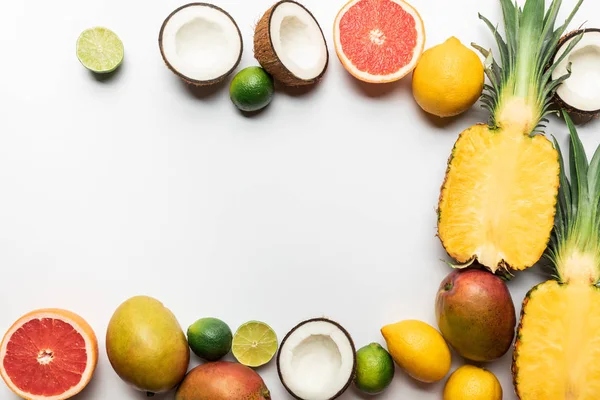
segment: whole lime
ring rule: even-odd
[[[274,93],[274,83],[273,79],[265,70],[260,67],[249,67],[240,71],[233,79],[230,86],[230,97],[235,106],[241,110],[247,112],[253,112],[261,110],[271,103]]]
[[[391,384],[395,370],[394,362],[390,354],[380,345],[375,342],[363,347],[357,351],[357,369],[354,382],[358,389],[368,394],[378,394],[384,391]]]
[[[216,318],[201,318],[190,326],[187,331],[188,342],[191,349],[197,356],[207,361],[216,361],[224,357],[231,350],[232,344],[232,331],[226,323]]]

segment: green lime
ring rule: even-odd
[[[267,364],[273,357],[277,351],[278,347],[278,340],[276,335],[272,328],[263,322],[255,321],[250,321],[239,327],[234,336],[232,350],[234,357],[242,364],[251,367],[258,367]]]
[[[259,111],[269,105],[274,95],[274,84],[273,79],[265,70],[260,67],[249,67],[240,71],[233,79],[230,86],[230,97],[233,103],[241,110],[247,112]]]
[[[224,357],[231,350],[232,342],[232,331],[226,323],[216,318],[201,318],[189,327],[187,331],[188,343],[193,352],[199,357],[207,361],[216,361]]]
[[[382,392],[391,384],[395,370],[394,362],[390,354],[380,345],[376,343],[371,343],[357,351],[357,369],[354,382],[358,389],[368,394],[377,394]]]
[[[109,73],[117,69],[122,63],[124,56],[124,47],[122,42],[116,34],[107,28],[101,27],[96,27],[85,30],[81,33],[77,41],[76,50],[79,61],[88,69],[96,73]]]

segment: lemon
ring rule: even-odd
[[[443,396],[443,400],[462,400],[466,399],[473,400],[501,400],[503,395],[502,388],[499,381],[493,373],[484,369],[473,366],[467,365],[459,368],[449,378],[445,386]]]
[[[278,340],[276,334],[270,326],[260,321],[251,321],[240,326],[233,337],[232,352],[238,362],[249,367],[258,367],[267,364],[274,356],[278,348]]]
[[[484,87],[485,74],[483,64],[478,55],[472,50],[463,45],[457,38],[451,37],[443,43],[433,47],[424,52],[413,74],[413,94],[416,101],[423,110],[438,117],[452,117],[463,113],[475,104],[481,95]]]
[[[430,383],[442,380],[449,372],[451,365],[451,355],[449,347],[440,333],[434,328],[428,324],[417,320],[406,320],[397,323],[384,326],[381,330],[391,356],[398,365],[413,378],[421,382]]]

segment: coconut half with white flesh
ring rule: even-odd
[[[254,38],[254,55],[260,65],[278,81],[287,86],[302,86],[314,84],[321,80],[327,69],[329,61],[329,54],[325,37],[319,24],[311,12],[302,5],[294,1],[284,0],[278,2],[267,11],[256,26]]]
[[[555,97],[561,105],[570,113],[580,117],[597,117],[600,113],[600,29],[583,29],[572,32],[561,39],[555,59],[559,60],[571,42],[581,36],[580,40],[565,59],[560,62],[553,73],[553,79],[557,79],[568,73],[569,64],[571,69],[571,75],[558,87]]]
[[[277,366],[280,379],[287,391],[295,398],[301,400],[330,400],[335,399],[342,395],[352,383],[356,368],[356,353],[353,341],[347,331],[337,323],[326,319],[320,318],[305,321],[297,325],[286,335],[281,344],[277,358]]]
[[[163,59],[169,69],[187,83],[198,86],[206,86],[221,82],[234,71],[240,62],[243,50],[243,40],[238,26],[230,14],[215,5],[204,3],[190,3],[175,10],[165,20],[161,28],[159,36],[159,47]]]

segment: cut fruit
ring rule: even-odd
[[[414,70],[423,52],[426,38],[424,24],[417,10],[403,0],[352,0],[339,11],[334,24],[334,43],[337,55],[346,70],[355,77],[360,80],[371,83],[385,83],[399,80]]]
[[[93,330],[81,317],[69,311],[57,309],[44,309],[31,312],[15,322],[5,335],[0,345],[0,374],[7,385],[15,394],[25,399],[36,400],[61,400],[70,398],[84,389],[90,381],[96,368],[98,350],[97,339]]]
[[[255,368],[266,364],[271,361],[278,349],[278,340],[276,334],[270,326],[262,322],[256,321],[251,321],[240,326],[233,337],[232,352],[237,361],[246,366]]]
[[[571,76],[561,84],[556,93],[556,97],[562,106],[575,115],[586,117],[594,117],[600,114],[600,29],[584,29],[575,31],[563,37],[559,45],[555,59],[559,59],[571,43],[577,38],[581,37],[580,41],[572,50],[570,54],[559,63],[553,74],[554,80],[566,74],[570,64]]]
[[[551,142],[541,135],[531,137],[507,131],[498,134],[492,133],[486,125],[476,125],[461,134],[454,147],[453,154],[441,195],[438,234],[450,256],[460,263],[468,263],[473,257],[493,271],[508,266],[515,270],[522,270],[536,263],[542,256],[550,237],[554,219],[556,195],[559,184],[559,172],[558,155]]]
[[[528,293],[523,303],[519,327],[513,355],[513,377],[516,393],[521,400],[551,399],[556,400],[597,400],[600,390],[600,310],[600,237],[600,148],[597,148],[592,160],[588,161],[585,150],[569,115],[565,110],[563,115],[570,132],[570,180],[565,171],[565,164],[559,144],[554,142],[558,150],[561,170],[557,212],[552,238],[546,256],[551,262],[553,279],[539,285]]]
[[[159,46],[162,57],[168,68],[188,84],[199,86],[205,86],[221,82],[234,71],[240,62],[243,50],[243,42],[240,30],[232,17],[224,10],[214,5],[205,3],[191,3],[178,8],[167,17],[161,28],[159,36]]]
[[[489,113],[488,126],[476,125],[461,133],[449,157],[445,180],[441,188],[438,212],[438,234],[447,253],[464,266],[477,261],[493,272],[508,270],[522,270],[533,266],[541,257],[551,235],[559,185],[559,164],[557,152],[544,135],[546,116],[552,113],[552,99],[557,88],[569,75],[552,79],[552,71],[561,60],[557,59],[551,64],[559,40],[583,1],[579,0],[564,23],[556,24],[562,1],[553,0],[547,9],[545,0],[526,0],[522,7],[512,0],[501,0],[501,5],[504,22],[504,38],[499,32],[497,25],[480,15],[497,42],[498,56],[480,46],[473,44],[485,57],[485,71],[489,81],[484,87],[481,103]],[[572,45],[562,55],[567,56]]]
[[[353,340],[345,329],[335,322],[320,318],[305,321],[299,324],[288,333],[282,342],[277,359],[277,364],[280,380],[288,392],[294,397],[301,400],[332,400],[342,395],[352,383],[356,369],[356,354]]]
[[[88,29],[81,33],[77,41],[76,48],[77,57],[84,67],[93,72],[101,74],[113,72],[120,66],[124,58],[124,47],[122,42],[116,34],[107,28],[101,27],[97,27]]]
[[[287,86],[302,86],[317,83],[324,75],[328,66],[329,56],[326,40],[318,23],[311,12],[302,5],[294,1],[288,0],[283,0],[277,3],[266,12],[257,25],[254,38],[254,51],[255,57],[264,69],[268,72],[278,81]]]

